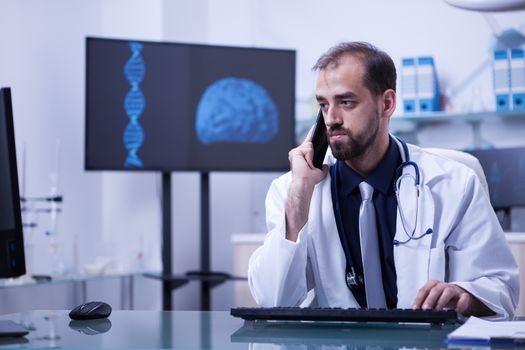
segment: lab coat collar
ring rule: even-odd
[[[414,162],[418,165],[421,177],[420,181],[421,185],[425,183],[430,184],[436,179],[446,175],[446,171],[441,167],[441,165],[434,161],[432,157],[428,157],[428,153],[424,151],[421,147],[406,143],[409,153],[410,160]],[[402,160],[402,162],[406,162],[406,158],[404,148],[400,139],[392,135],[391,135],[393,140],[397,143]],[[411,171],[411,169],[407,169],[407,171]]]

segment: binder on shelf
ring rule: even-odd
[[[509,111],[511,102],[511,89],[510,72],[509,53],[505,50],[498,50],[494,52],[493,68],[494,76],[494,91],[496,99],[496,111]]]
[[[523,49],[511,49],[510,70],[510,82],[512,97],[512,109],[516,111],[525,111],[525,57]]]
[[[409,113],[416,112],[417,100],[417,90],[416,67],[416,60],[413,58],[406,58],[402,60],[402,68],[401,72],[402,80],[402,90],[403,110],[405,113]]]
[[[419,103],[419,112],[438,111],[439,109],[439,88],[437,76],[433,58],[431,57],[419,57],[417,61],[417,92]]]

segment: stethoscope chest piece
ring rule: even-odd
[[[352,270],[346,272],[345,280],[348,288],[353,292],[360,288],[363,284],[363,278],[355,272],[352,267]]]

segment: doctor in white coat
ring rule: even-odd
[[[517,267],[487,196],[473,170],[455,161],[426,152],[419,147],[402,143],[388,133],[388,124],[396,106],[395,67],[390,57],[370,44],[357,42],[339,44],[320,57],[314,69],[319,71],[316,88],[317,99],[324,116],[332,157],[328,151],[322,171],[312,165],[313,144],[307,141],[289,152],[291,171],[273,181],[266,200],[267,235],[263,246],[256,250],[250,259],[248,275],[251,292],[257,303],[264,307],[301,305],[313,293],[312,307],[361,307],[346,281],[348,261],[341,243],[334,207],[330,166],[334,166],[335,158],[366,180],[384,158],[391,142],[395,142],[402,162],[410,160],[419,167],[420,185],[416,187],[416,171],[414,166],[403,166],[398,186],[399,190],[393,235],[398,244],[391,244],[396,291],[394,308],[453,309],[464,315],[507,317],[514,314],[519,294],[519,276]]]

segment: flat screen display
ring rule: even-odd
[[[475,150],[468,150],[467,152],[475,156],[480,162],[484,171],[489,188],[490,198],[492,206],[496,209],[502,209],[516,207],[525,207],[525,148],[503,148],[501,149]]]
[[[0,88],[0,278],[16,277],[25,274],[25,260],[20,202],[17,169],[13,114],[10,88]]]
[[[10,150],[11,146],[8,137],[8,130],[6,110],[6,101],[5,94],[3,91],[0,100],[0,231],[13,230],[15,229],[15,214],[13,194],[13,186],[11,166],[11,159],[12,155]]]
[[[283,50],[121,40],[88,38],[86,50],[86,116],[85,169],[90,170],[226,171],[280,171],[289,169],[287,153],[294,146],[295,62],[295,50]]]

